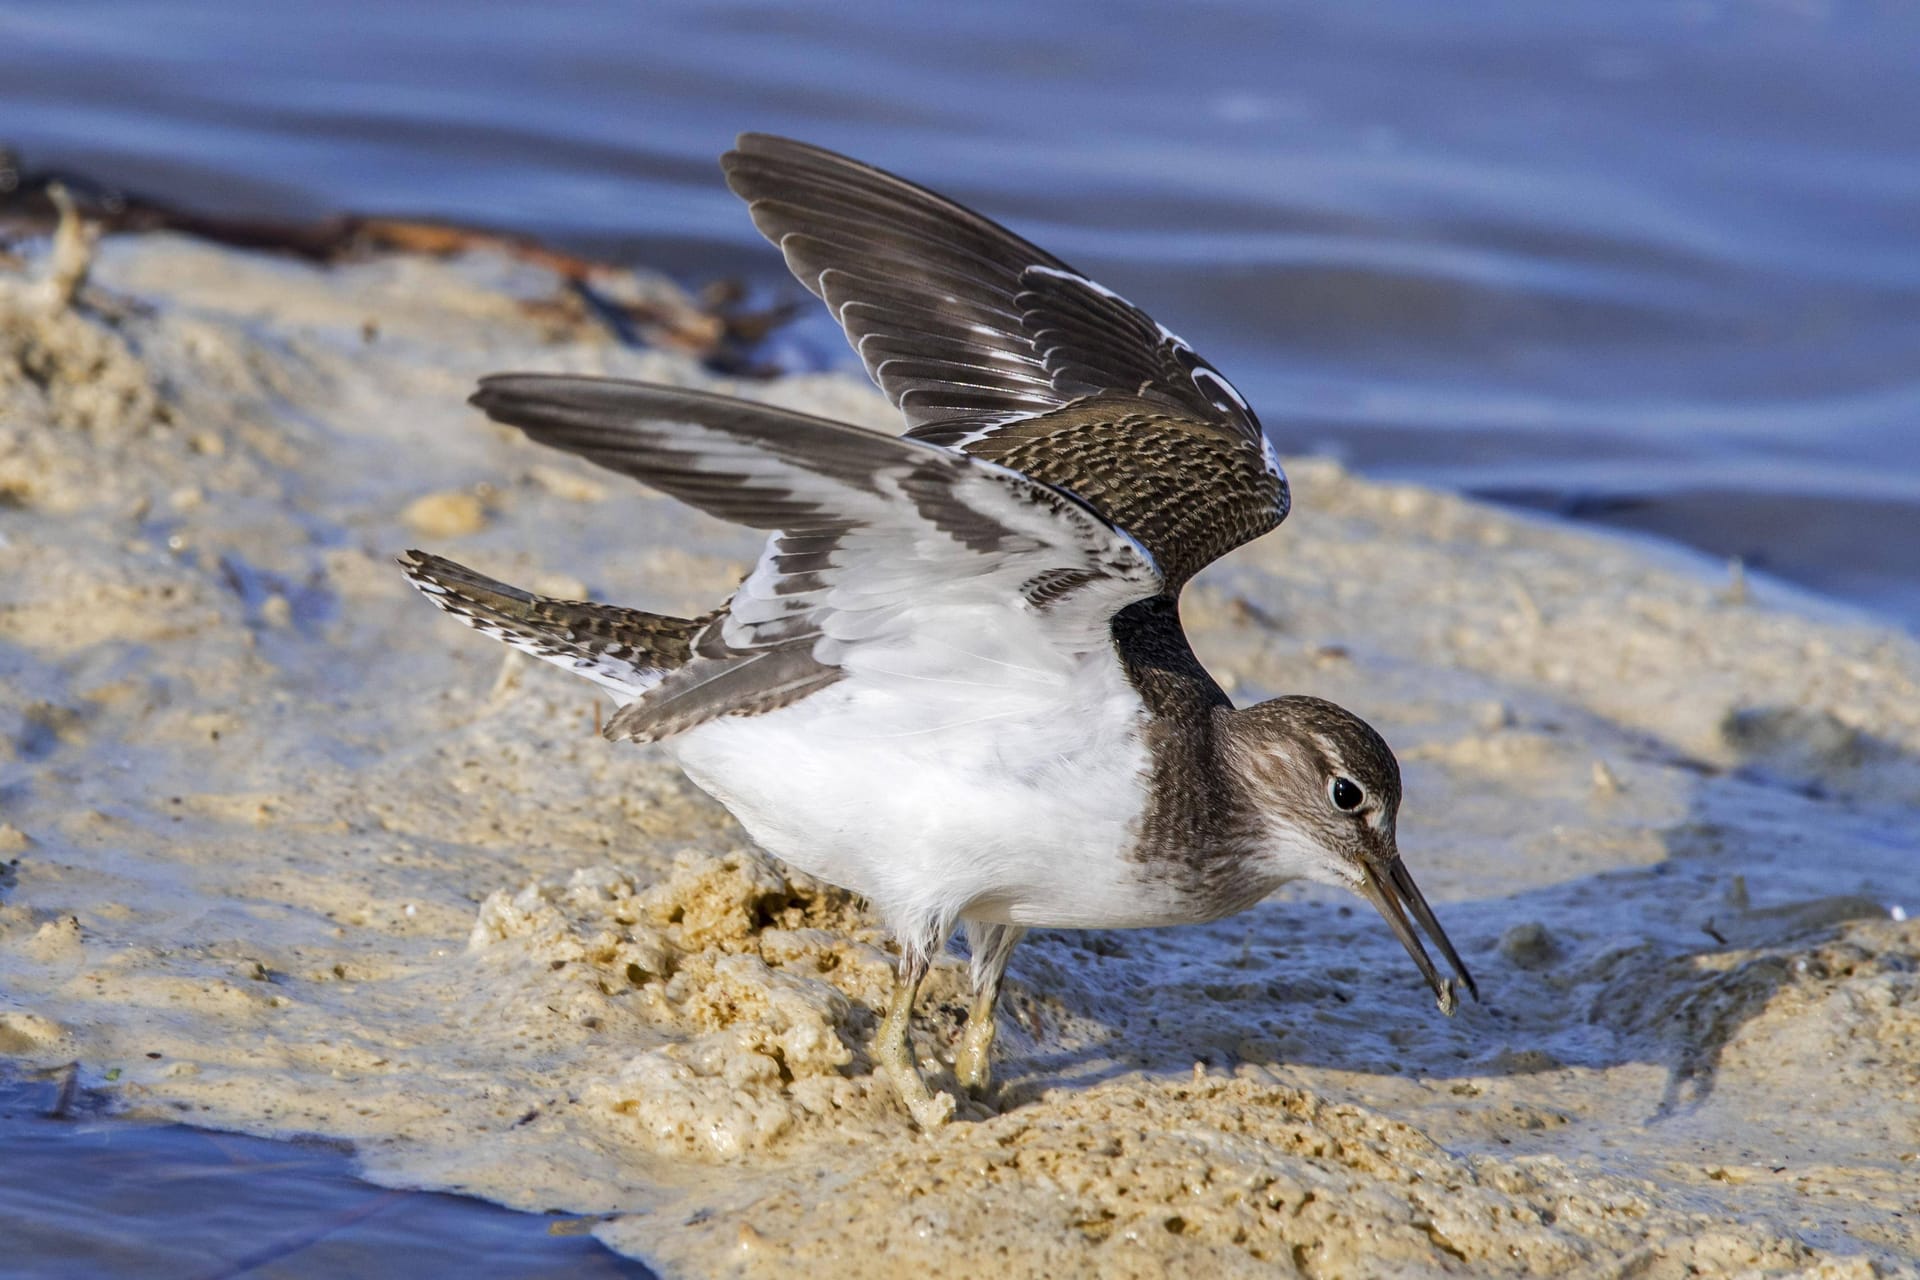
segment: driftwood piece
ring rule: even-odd
[[[547,246],[530,236],[488,228],[434,221],[345,214],[302,222],[205,214],[131,192],[112,189],[78,174],[27,170],[12,152],[0,145],[0,264],[9,258],[7,242],[74,224],[71,211],[63,220],[62,201],[101,233],[172,231],[239,248],[286,253],[326,265],[390,253],[446,257],[484,249],[551,271],[566,287],[564,295],[530,303],[529,308],[558,322],[598,321],[625,342],[688,352],[718,371],[740,375],[769,375],[778,371],[758,360],[757,347],[795,313],[792,304],[753,308],[740,281],[718,281],[690,296],[677,289],[644,287],[629,268]]]

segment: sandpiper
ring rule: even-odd
[[[1239,710],[1193,655],[1177,612],[1180,590],[1203,565],[1283,522],[1290,492],[1274,451],[1246,400],[1186,343],[1119,296],[982,216],[898,177],[811,145],[750,133],[721,161],[727,180],[802,283],[824,301],[910,429],[901,437],[687,388],[576,376],[508,374],[486,378],[472,402],[493,418],[722,518],[770,532],[756,566],[723,607],[695,620],[536,596],[417,550],[402,559],[413,585],[462,622],[602,685],[620,705],[604,727],[608,739],[666,743],[686,773],[735,815],[758,844],[800,870],[866,897],[899,944],[897,978],[873,1054],[922,1128],[946,1121],[955,1098],[929,1089],[909,1045],[916,989],[957,925],[968,937],[974,998],[954,1064],[962,1087],[987,1088],[995,1006],[1010,954],[1027,928],[1131,928],[1207,921],[1240,911],[1296,878],[1349,888],[1373,902],[1449,1014],[1456,1000],[1407,918],[1417,920],[1470,993],[1475,985],[1396,850],[1401,782],[1395,755],[1368,723],[1326,700],[1290,695]]]

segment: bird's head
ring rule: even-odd
[[[1469,993],[1478,999],[1475,984],[1400,857],[1396,841],[1396,818],[1402,792],[1398,761],[1382,737],[1363,720],[1335,704],[1312,697],[1289,695],[1226,714],[1226,747],[1233,771],[1241,780],[1256,826],[1255,843],[1276,880],[1306,879],[1353,890],[1374,904],[1434,991],[1442,1011],[1451,1014],[1456,1003],[1451,983],[1438,973],[1408,916],[1425,931]]]

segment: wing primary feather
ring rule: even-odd
[[[756,224],[780,249],[802,284],[825,300],[875,383],[904,414],[912,437],[1003,463],[1096,502],[1108,519],[1138,537],[1178,583],[1227,550],[1276,526],[1286,513],[1285,480],[1259,423],[1243,396],[1187,343],[1121,296],[1000,225],[928,189],[821,147],[750,133],[721,161],[730,187],[748,203]]]

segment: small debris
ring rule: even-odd
[[[1236,624],[1252,624],[1268,630],[1278,631],[1283,629],[1278,618],[1265,608],[1243,595],[1235,595],[1229,599],[1226,611],[1229,619]]]
[[[507,648],[487,698],[488,704],[497,704],[519,688],[525,663],[530,660],[519,649]]]
[[[85,223],[65,185],[55,181],[47,187],[46,194],[58,213],[47,274],[36,287],[37,302],[48,311],[63,311],[70,307],[85,282],[93,261],[93,249],[96,232]]]
[[[1750,602],[1750,591],[1744,561],[1741,557],[1732,557],[1728,565],[1729,581],[1719,596],[1720,602],[1730,605],[1744,605]]]
[[[1750,896],[1744,875],[1735,874],[1731,879],[1723,895],[1723,902],[1732,909],[1744,911],[1750,907]]]
[[[1544,924],[1536,920],[1512,926],[1503,933],[1498,944],[1498,951],[1510,962],[1522,969],[1537,969],[1551,962],[1558,950],[1555,940]]]
[[[528,476],[536,485],[555,496],[571,502],[596,503],[604,500],[608,494],[605,486],[587,477],[581,476],[561,467],[539,463],[529,469]]]
[[[402,519],[414,532],[424,537],[449,538],[471,535],[484,529],[488,518],[487,511],[478,497],[466,491],[450,490],[425,495],[411,502],[402,513]]]

